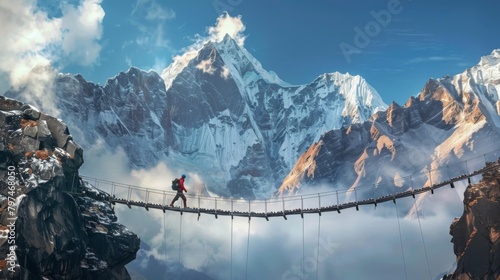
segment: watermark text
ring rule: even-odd
[[[294,265],[282,275],[282,280],[300,280],[315,279],[313,275],[317,271],[319,263],[324,261],[335,252],[339,245],[338,243],[333,242],[333,235],[329,235],[326,239],[319,239],[319,246],[313,251],[313,256],[309,256],[303,260],[303,269],[302,265],[296,264]]]
[[[8,242],[9,248],[8,253],[6,259],[7,268],[9,272],[14,273],[16,266],[17,262],[16,249],[16,231],[15,222],[17,218],[17,207],[16,203],[17,193],[17,188],[15,168],[14,166],[8,166],[7,171],[8,198],[7,212],[8,218],[7,216],[8,223],[7,227],[8,231],[7,244]]]
[[[351,44],[344,42],[339,43],[339,47],[348,63],[352,62],[350,57],[354,54],[358,54],[371,43],[372,39],[379,35],[384,27],[385,29],[391,22],[393,18],[393,15],[398,15],[404,10],[400,0],[389,0],[385,9],[378,11],[371,10],[370,14],[373,20],[366,23],[364,27],[357,26],[353,29],[355,33],[353,39],[353,43]]]
[[[239,6],[243,1],[244,0],[214,0],[212,4],[218,15],[220,15],[224,13],[225,12],[231,12],[233,11],[235,7]]]

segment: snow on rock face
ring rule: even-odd
[[[449,166],[459,161],[498,149],[497,143],[500,139],[499,116],[494,105],[499,101],[495,94],[497,90],[490,85],[500,78],[500,73],[491,69],[499,69],[498,51],[483,59],[481,63],[456,76],[429,80],[417,97],[411,97],[403,107],[393,102],[386,111],[380,111],[361,124],[352,124],[347,128],[327,132],[301,156],[292,170],[286,177],[279,189],[280,194],[294,193],[301,189],[326,183],[334,189],[353,189],[371,186],[377,186],[370,191],[357,191],[358,199],[365,199],[390,194],[413,187],[422,187],[447,176],[444,170],[433,172],[432,176],[425,175],[418,179],[406,180],[397,184],[391,183],[402,177],[408,177],[417,172]],[[480,73],[490,73],[487,78],[477,79]],[[427,195],[422,195],[417,203],[424,203]],[[468,166],[469,172],[482,166]],[[461,174],[468,170],[451,170]],[[408,214],[414,215],[415,207]]]
[[[500,50],[498,49],[493,51],[490,55],[482,57],[478,65],[466,70],[464,73],[455,76],[451,82],[457,90],[458,94],[463,93],[473,92],[477,93],[477,97],[480,98],[484,113],[489,115],[489,116],[496,126],[500,127],[500,120],[497,115],[500,115],[499,97],[500,89]]]
[[[61,279],[112,279],[112,275],[123,275],[127,280],[127,273],[124,265],[134,259],[139,246],[139,240],[137,236],[118,223],[105,194],[92,190],[79,179],[78,170],[83,162],[83,150],[74,142],[67,126],[60,120],[44,114],[34,107],[0,96],[0,126],[2,133],[0,140],[0,201],[2,209],[8,209],[9,197],[16,198],[15,224],[16,240],[16,254],[19,265],[18,274],[8,276],[33,275]],[[0,229],[9,224],[13,215],[7,211],[2,211],[0,215]],[[87,196],[74,197],[68,192],[80,192],[86,190]],[[1,239],[0,251],[5,252],[9,244]]]
[[[221,42],[205,44],[200,50],[190,52],[178,59],[162,73],[163,79],[156,73],[143,71],[133,67],[126,72],[109,79],[104,87],[87,82],[80,75],[58,75],[53,85],[55,98],[54,103],[67,123],[76,128],[83,147],[88,148],[101,138],[113,150],[121,146],[127,153],[133,168],[145,168],[153,166],[160,160],[177,169],[199,174],[211,192],[224,196],[267,197],[275,191],[300,155],[325,132],[365,121],[374,113],[387,107],[382,101],[377,92],[360,77],[342,73],[323,74],[309,84],[293,86],[283,81],[274,73],[267,70],[248,52],[227,35]],[[6,95],[21,98],[29,97],[31,92],[10,90]]]
[[[265,70],[257,59],[250,54],[247,50],[239,46],[227,33],[222,41],[217,43],[210,43],[217,49],[225,63],[226,67],[230,70],[229,73],[235,78],[242,89],[249,86],[253,82],[255,82],[259,79],[263,79],[268,84],[274,84],[279,85],[282,87],[289,87],[290,85],[279,78],[276,73]]]
[[[301,153],[325,131],[364,121],[377,111],[386,108],[377,92],[360,77],[337,73],[322,75],[310,84],[299,86],[292,86],[279,79],[274,73],[264,70],[261,64],[244,49],[238,45],[227,35],[224,40],[218,43],[207,43],[173,81],[167,92],[170,104],[175,104],[177,111],[172,116],[172,134],[176,136],[173,143],[174,147],[181,147],[180,152],[193,157],[208,157],[217,164],[212,167],[218,174],[222,173],[229,182],[220,189],[220,183],[215,180],[208,178],[208,188],[217,194],[248,197],[267,197],[274,191]],[[198,172],[207,173],[207,166],[202,166]],[[206,129],[207,122],[210,130]]]

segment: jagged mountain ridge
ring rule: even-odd
[[[499,117],[500,111],[498,93],[500,89],[500,50],[494,50],[491,55],[483,57],[479,64],[455,76],[429,80],[418,96],[410,98],[403,107],[393,102],[387,110],[378,112],[369,120],[360,124],[354,124],[341,130],[333,130],[326,133],[302,155],[279,189],[280,194],[295,193],[301,188],[326,183],[334,188],[343,189],[377,185],[384,182],[399,182],[398,186],[388,184],[384,187],[376,187],[368,191],[358,193],[360,199],[379,196],[430,184],[430,180],[438,181],[447,175],[439,172],[412,181],[403,178],[415,173],[444,166],[497,149],[496,142],[500,140]],[[426,195],[421,195],[418,202],[424,202]],[[475,166],[466,166],[471,172]]]
[[[198,162],[205,162],[202,166],[213,163],[215,158],[218,165],[218,174],[222,174],[223,181],[228,181],[228,187],[232,194],[248,197],[252,195],[252,189],[256,186],[265,186],[264,191],[273,190],[274,183],[280,181],[297,158],[323,131],[327,131],[328,127],[337,128],[361,118],[368,118],[371,112],[385,107],[377,93],[360,78],[338,73],[323,75],[307,86],[286,86],[275,76],[261,70],[261,66],[235,43],[236,42],[227,35],[221,43],[207,43],[173,81],[168,91],[173,99],[171,103],[177,105],[183,111],[173,116],[172,122],[177,124],[171,134],[177,136],[173,145],[179,145],[177,150],[186,154],[196,154]],[[373,96],[374,107],[355,105],[358,94]],[[208,139],[201,143],[190,139]],[[357,111],[348,109],[364,107]],[[363,90],[356,91],[358,85]],[[182,135],[189,135],[188,140]],[[185,160],[183,165],[190,165]],[[361,115],[358,111],[366,113]]]
[[[162,73],[163,78],[153,71],[147,72],[134,68],[109,79],[103,87],[86,81],[79,75],[58,74],[53,85],[55,97],[53,102],[67,122],[81,130],[82,146],[86,148],[102,138],[110,148],[123,147],[128,154],[133,168],[149,167],[161,161],[183,172],[199,174],[210,190],[219,195],[251,198],[256,196],[265,197],[274,192],[299,156],[326,131],[365,121],[374,113],[386,107],[377,92],[360,77],[342,73],[323,74],[309,84],[293,86],[281,81],[276,74],[264,70],[261,64],[227,35],[222,42],[208,42],[184,64],[174,63]],[[9,90],[6,95],[21,99],[28,98],[43,110],[45,105],[26,89],[20,90]]]

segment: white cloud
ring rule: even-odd
[[[139,14],[144,15],[145,18],[150,21],[154,21],[158,20],[163,21],[168,19],[172,19],[176,17],[175,11],[169,8],[163,7],[154,0],[137,0],[136,4],[132,12],[132,15]]]
[[[0,73],[9,77],[9,81],[12,86],[16,87],[23,83],[31,69],[41,65],[75,63],[82,65],[90,65],[97,61],[101,48],[98,42],[102,34],[102,20],[105,13],[100,5],[101,0],[82,0],[76,8],[67,4],[61,7],[62,16],[49,18],[45,12],[36,7],[36,1],[0,1],[0,44],[2,48],[0,55]]]
[[[299,215],[289,216],[287,221],[280,217],[265,219],[255,218],[251,219],[248,259],[248,279],[300,279],[301,268],[303,256],[302,230],[304,230],[304,259],[307,266],[304,279],[315,279],[316,265],[319,265],[319,279],[400,279],[404,277],[403,251],[409,275],[427,275],[427,264],[418,220],[400,219],[398,225],[394,204],[388,202],[379,205],[376,210],[366,205],[358,211],[354,209],[343,210],[341,214],[334,212],[324,213],[321,217],[321,228],[319,244],[320,260],[316,260],[318,245],[318,215],[304,215],[304,229]],[[230,253],[233,252],[233,275],[245,276],[246,266],[248,223],[248,218],[234,217],[233,242],[231,249],[231,218],[223,216],[216,219],[211,215],[202,215],[198,222],[196,214],[183,214],[182,219],[182,233],[180,229],[180,213],[156,210],[147,211],[136,207],[129,209],[125,206],[117,206],[119,221],[125,224],[151,246],[153,255],[159,260],[177,261],[179,247],[181,251],[181,261],[186,267],[202,271],[217,279],[226,279],[231,267]],[[449,227],[454,218],[435,208],[437,214],[420,220],[431,270],[432,278],[446,272],[454,262],[453,246],[450,242]],[[400,239],[399,228],[401,228],[402,242]],[[456,205],[461,206],[461,202],[457,200]],[[166,228],[162,227],[165,218]],[[437,198],[434,205],[439,205]]]
[[[407,63],[411,64],[412,63],[417,63],[433,61],[458,61],[463,60],[459,57],[455,56],[431,56],[427,57],[419,57],[408,60]]]
[[[199,48],[197,48],[193,45],[185,50],[185,52],[181,55],[177,55],[172,58],[173,62],[166,68],[161,72],[161,76],[165,82],[166,89],[169,89],[172,83],[174,78],[187,66],[190,60],[196,57],[198,52]]]
[[[76,62],[85,66],[93,64],[96,62],[100,54],[101,46],[98,41],[102,35],[102,23],[105,13],[100,5],[102,0],[83,0],[78,7],[76,7],[66,4],[62,7],[63,16],[61,21],[62,41],[62,49],[66,57],[72,62]]]
[[[155,57],[155,62],[151,69],[158,73],[161,73],[165,68],[167,64],[166,60],[161,58]]]
[[[170,9],[161,7],[156,1],[151,1],[151,5],[148,7],[147,12],[146,19],[152,21],[157,20],[161,20],[163,21],[169,19],[175,18],[176,15],[174,11]]]
[[[246,38],[243,34],[246,28],[241,19],[241,15],[236,17],[232,17],[226,12],[219,16],[215,25],[208,28],[208,32],[210,35],[210,40],[217,42],[222,41],[225,35],[227,34],[233,38],[239,45],[243,46]]]
[[[250,248],[248,254],[248,279],[294,279],[301,270],[303,253],[302,233],[304,229],[304,259],[307,266],[305,273],[310,280],[315,278],[315,265],[319,264],[319,279],[401,279],[404,274],[401,241],[409,275],[421,275],[423,270],[427,276],[427,267],[418,220],[403,219],[403,213],[399,214],[399,224],[396,218],[395,205],[390,201],[378,205],[375,209],[371,206],[361,206],[359,211],[352,209],[343,210],[341,214],[334,212],[323,213],[321,217],[320,248],[321,260],[316,261],[316,250],[318,246],[318,214],[305,214],[303,229],[300,215],[288,216],[288,220],[275,216],[268,222],[261,218],[252,218],[250,226]],[[246,275],[248,221],[247,217],[234,217],[233,242],[231,247],[231,218],[224,216],[202,215],[198,222],[196,214],[171,212],[137,207],[130,209],[126,206],[117,204],[115,210],[120,222],[137,234],[152,249],[148,254],[161,261],[176,262],[180,254],[182,265],[204,272],[217,279],[227,278],[231,265],[230,253],[233,252],[232,266],[234,275]],[[110,150],[104,141],[100,140],[85,151],[85,162],[80,173],[129,185],[146,187],[161,191],[169,191],[165,197],[158,193],[150,192],[149,199],[153,202],[169,203],[173,196],[170,187],[171,180],[179,175],[179,171],[161,163],[149,169],[129,170],[127,153],[122,149]],[[460,215],[464,205],[459,199],[443,201],[443,197],[450,197],[457,190],[445,188],[428,197],[427,210],[436,213],[420,220],[429,260],[432,278],[446,272],[454,262],[453,246],[450,242],[449,227],[454,217]],[[187,173],[188,206],[197,207],[198,200],[189,195],[201,193],[197,186],[202,182],[195,174]],[[268,211],[280,211],[282,205],[279,199],[275,201],[269,199]],[[214,208],[216,198],[202,198],[201,208]],[[248,201],[236,201],[234,205],[234,211],[247,211]],[[231,209],[231,202],[218,198],[218,209]],[[412,197],[397,200],[399,209],[414,202]],[[323,206],[336,203],[335,197],[325,197],[321,201]],[[299,208],[302,201],[286,202],[287,209]],[[252,202],[252,211],[263,211],[263,203]],[[304,207],[315,207],[319,201],[313,196],[312,202],[304,201]],[[133,197],[146,196],[134,190]],[[180,227],[180,219],[182,219],[182,233]],[[401,230],[402,242],[399,233],[399,226]],[[102,184],[101,189],[108,191]]]
[[[80,169],[80,174],[106,180],[116,180],[116,178],[124,178],[123,182],[127,182],[131,184],[138,184],[138,181],[134,179],[130,176],[129,161],[127,154],[123,148],[119,147],[114,150],[111,150],[104,139],[99,138],[91,145],[84,138],[80,138],[85,135],[78,129],[78,126],[70,127],[70,131],[74,136],[75,141],[79,144],[78,139],[82,139],[80,145],[87,148],[84,149],[84,163]]]
[[[246,28],[241,19],[241,16],[231,17],[228,13],[224,13],[218,17],[214,26],[208,28],[208,36],[197,36],[194,43],[190,46],[182,50],[182,55],[174,56],[171,63],[168,68],[164,69],[161,76],[164,79],[167,90],[171,86],[174,77],[186,67],[191,59],[195,58],[199,50],[209,41],[216,42],[223,40],[225,34],[229,34],[239,45],[243,46],[245,38],[246,38],[243,33]],[[227,72],[222,72],[222,75],[230,74]]]
[[[138,20],[134,21],[135,25],[142,34],[137,38],[136,43],[140,46],[152,45],[156,47],[171,49],[171,42],[166,37],[164,30],[165,21],[175,18],[176,16],[175,12],[171,9],[164,7],[154,0],[138,0],[131,14],[134,18],[143,18],[147,20],[145,22]]]
[[[59,118],[60,112],[57,106],[57,101],[54,92],[54,81],[57,76],[57,72],[53,68],[48,65],[45,66],[41,65],[37,65],[22,77],[23,88],[21,94],[25,101],[41,110],[45,113]]]
[[[171,42],[170,44],[170,40],[166,39],[165,36],[164,32],[164,28],[163,24],[158,24],[153,34],[154,36],[153,41],[155,46],[165,48],[170,48]]]
[[[125,61],[127,65],[128,66],[132,66],[132,59],[128,56],[125,57]]]

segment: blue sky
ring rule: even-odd
[[[3,45],[0,88],[4,89],[37,63],[49,62],[62,72],[81,73],[87,80],[102,84],[109,78],[132,66],[160,71],[171,63],[173,57],[180,54],[201,38],[208,36],[208,28],[214,25],[224,9],[233,17],[240,17],[244,25],[245,47],[261,62],[265,69],[275,71],[284,81],[294,84],[309,83],[321,73],[339,71],[363,76],[379,93],[387,104],[394,100],[401,104],[421,90],[428,78],[457,74],[478,63],[481,56],[490,54],[493,49],[500,48],[500,18],[495,14],[500,8],[498,1],[486,0],[477,2],[460,0],[423,1],[409,0],[358,1],[240,0],[194,0],[172,1],[148,0],[126,0],[122,1],[82,0],[63,1],[48,0],[44,1],[20,1],[16,3],[0,4],[2,16],[0,31]]]

